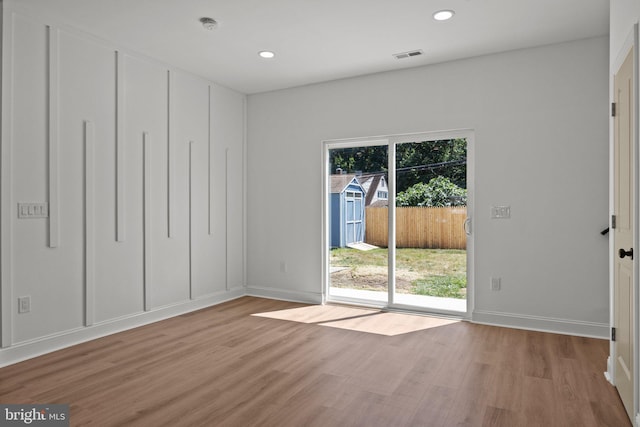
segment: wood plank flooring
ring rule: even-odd
[[[608,350],[608,341],[501,328],[408,315],[385,317],[383,313],[332,306],[321,307],[249,297],[245,297],[224,304],[96,340],[0,369],[0,403],[69,403],[71,425],[126,426],[436,426],[605,426],[620,427],[631,426],[615,389],[603,378]]]

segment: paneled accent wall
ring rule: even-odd
[[[244,232],[243,219],[244,95],[145,57],[112,46],[93,37],[4,6],[2,170],[2,306],[2,353],[19,344],[32,344],[82,332],[83,340],[104,332],[101,326],[121,322],[123,328],[145,323],[165,313],[184,312],[244,294]],[[17,217],[17,204],[26,202],[48,204],[48,218],[26,219]],[[19,313],[17,301],[28,296],[31,301],[30,312]]]

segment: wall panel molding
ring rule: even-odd
[[[12,278],[13,262],[13,222],[12,165],[13,105],[13,55],[14,25],[15,13],[11,13],[7,16],[2,16],[2,27],[9,23],[8,28],[3,32],[2,47],[4,59],[0,65],[2,69],[2,95],[1,99],[3,120],[1,128],[2,136],[0,143],[0,213],[1,223],[0,228],[1,232],[0,247],[0,310],[1,316],[0,321],[1,327],[0,334],[2,347],[10,347],[13,341],[12,315],[13,299],[13,282]],[[0,14],[4,13],[0,7]]]
[[[225,288],[228,292],[230,288],[228,277],[229,277],[229,231],[228,233],[229,226],[229,222],[228,220],[229,216],[228,212],[229,208],[229,147],[225,148],[224,173],[224,189],[225,211],[225,216],[224,220],[225,224],[224,238],[225,246]]]
[[[49,209],[49,248],[58,248],[60,239],[59,230],[60,225],[59,220],[59,96],[60,92],[59,79],[59,29],[47,26],[48,42],[47,60],[48,62],[48,133],[48,187]]]
[[[151,308],[151,254],[152,243],[151,228],[151,150],[151,143],[149,134],[144,131],[142,135],[143,149],[143,259],[143,289],[144,311],[149,311]]]
[[[242,236],[242,282],[243,286],[247,287],[247,231],[246,233],[248,223],[247,216],[247,174],[248,170],[247,155],[247,147],[248,141],[247,134],[248,130],[247,105],[247,96],[244,94],[242,101],[242,150],[241,154],[242,158],[242,222],[241,230]]]
[[[85,208],[85,237],[84,247],[85,251],[85,326],[90,326],[94,323],[95,301],[95,132],[93,122],[85,120],[83,124],[84,152]]]
[[[125,113],[125,55],[119,51],[115,51],[116,71],[116,202],[116,234],[115,239],[119,242],[124,242],[126,233],[125,214],[125,143],[124,133],[125,123],[124,121]]]
[[[173,187],[174,177],[173,134],[174,129],[173,98],[174,85],[173,82],[173,74],[171,70],[167,70],[167,225],[167,236],[171,239],[174,235],[173,219],[174,217],[174,185]]]
[[[212,119],[211,115],[212,111],[212,88],[210,84],[208,87],[208,167],[208,232],[209,236],[213,234],[213,208],[212,203],[213,199],[212,194],[213,183],[212,182]]]
[[[188,165],[188,234],[189,232],[188,240],[189,248],[188,252],[189,262],[189,297],[192,301],[195,297],[194,291],[193,274],[194,267],[193,264],[193,245],[194,241],[193,236],[193,191],[194,173],[193,169],[194,159],[194,141],[189,141],[188,148],[189,152]]]

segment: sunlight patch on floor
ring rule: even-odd
[[[377,310],[364,309],[344,306],[322,305],[304,307],[254,314],[254,316],[318,325],[355,331],[390,336],[394,336],[447,325],[460,322],[457,320],[418,315],[384,312]]]

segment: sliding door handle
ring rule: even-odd
[[[472,222],[471,218],[468,217],[464,222],[464,225],[463,223],[464,230],[467,236],[470,236],[472,231]]]

